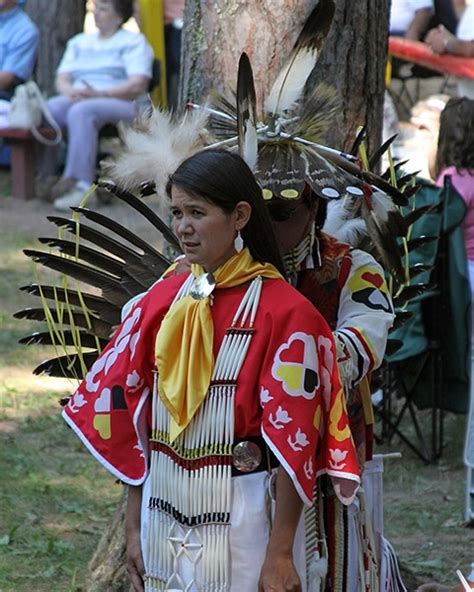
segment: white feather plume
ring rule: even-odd
[[[114,158],[104,163],[104,173],[116,183],[126,189],[134,191],[144,182],[155,181],[156,191],[160,197],[164,196],[165,188],[168,178],[184,160],[204,147],[205,141],[202,136],[208,117],[205,109],[189,111],[179,120],[174,119],[170,113],[159,109],[154,109],[150,117],[139,118],[130,126],[124,126],[120,129],[123,147]]]
[[[304,89],[305,84],[315,65],[318,54],[317,50],[313,49],[308,49],[298,53],[294,59],[285,65],[272,86],[269,94],[264,103],[265,110],[269,113],[280,113],[293,107],[296,102],[300,97]]]
[[[257,131],[255,125],[248,122],[246,128],[244,138],[244,143],[242,152],[242,156],[251,170],[252,170],[254,173],[257,167],[258,151],[258,142]]]
[[[367,235],[367,229],[365,221],[360,216],[360,198],[352,198],[347,196],[343,199],[339,200],[335,200],[328,202],[326,219],[322,231],[340,241],[348,244],[354,247],[358,246],[362,238]]]

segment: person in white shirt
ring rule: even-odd
[[[470,58],[474,58],[474,2],[471,2],[465,9],[463,14],[459,22],[456,35],[454,35],[441,25],[431,30],[427,35],[425,41],[430,47],[434,53],[441,54],[450,54]],[[460,78],[458,81],[458,94],[470,99],[474,99],[474,79]]]
[[[56,87],[59,94],[47,102],[54,119],[66,132],[68,144],[66,161],[63,177],[52,190],[58,196],[53,206],[60,211],[66,211],[72,206],[77,206],[95,178],[99,131],[105,124],[114,124],[120,121],[132,122],[136,114],[135,101],[146,92],[152,74],[153,50],[142,34],[124,30],[121,25],[133,15],[133,0],[96,0],[94,10],[95,21],[98,31],[91,34],[78,34],[69,41],[57,71]],[[43,174],[52,166],[51,153],[49,158],[43,158]]]
[[[390,18],[390,34],[404,37],[413,40],[420,40],[423,34],[428,28],[430,20],[434,13],[433,0],[392,0]]]

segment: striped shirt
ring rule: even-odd
[[[141,75],[151,78],[151,72],[153,60],[153,50],[142,34],[120,29],[110,38],[100,38],[98,33],[76,35],[68,42],[65,52],[57,70],[58,74],[67,73],[71,75],[74,87],[79,88],[83,87],[82,80],[98,90],[109,89],[126,80],[133,75]]]

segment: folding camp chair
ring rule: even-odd
[[[443,426],[444,410],[467,413],[470,377],[470,296],[463,236],[460,226],[465,213],[464,203],[451,185],[449,178],[443,190],[425,182],[416,199],[416,207],[432,204],[433,209],[418,220],[412,227],[411,244],[423,236],[435,237],[431,242],[425,241],[422,246],[409,252],[410,266],[421,262],[432,267],[412,280],[412,284],[430,283],[431,288],[411,301],[406,308],[413,315],[407,322],[392,333],[391,337],[404,343],[397,352],[386,358],[383,374],[383,398],[376,410],[381,422],[378,439],[390,443],[396,434],[417,455],[427,463],[435,462],[441,457],[443,448]],[[429,429],[420,419],[420,411],[428,408],[430,416]]]

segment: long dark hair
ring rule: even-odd
[[[111,2],[114,8],[115,12],[119,15],[122,20],[122,24],[129,20],[133,15],[133,0],[112,0]]]
[[[474,100],[463,97],[461,98],[451,98],[446,105],[441,114],[435,170],[437,176],[446,168],[450,166],[455,166],[457,170],[464,169],[474,176]]]
[[[190,194],[203,198],[221,208],[224,212],[229,213],[233,212],[238,202],[243,201],[249,203],[252,209],[249,221],[241,232],[244,243],[249,249],[254,259],[258,261],[271,263],[285,276],[285,271],[268,213],[262,195],[262,191],[250,169],[245,162],[239,155],[225,150],[215,149],[209,149],[201,151],[185,160],[170,177],[166,189],[168,196],[171,197],[171,187],[176,186]]]

